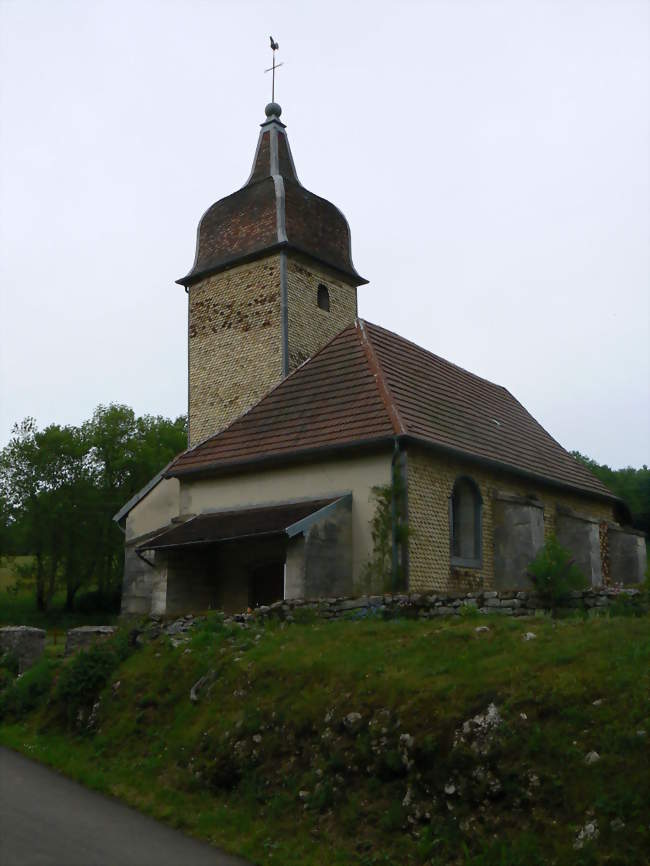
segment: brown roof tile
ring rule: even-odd
[[[170,528],[141,544],[137,550],[152,550],[193,545],[202,545],[263,535],[279,535],[295,524],[337,500],[330,498],[302,502],[202,514],[191,519],[186,522]]]
[[[383,328],[360,320],[347,328],[228,427],[178,457],[167,473],[174,476],[223,469],[270,458],[283,458],[330,446],[342,447],[386,441],[398,434],[425,444],[593,494],[614,498],[608,489],[559,445],[506,389],[474,375]]]

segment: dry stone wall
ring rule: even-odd
[[[69,656],[82,649],[86,649],[99,641],[108,639],[114,635],[116,631],[116,627],[112,626],[82,626],[67,631],[65,650],[65,657]]]
[[[266,618],[277,618],[290,621],[300,616],[300,611],[310,611],[319,618],[330,620],[351,617],[362,618],[369,615],[402,616],[425,619],[446,616],[460,616],[473,609],[482,614],[498,614],[517,617],[546,613],[549,609],[536,593],[525,591],[486,591],[447,595],[417,593],[368,596],[353,598],[289,599],[255,609],[251,612],[237,614],[232,619],[241,623]],[[640,610],[648,610],[648,601],[638,589],[619,587],[609,587],[574,591],[559,610],[605,610],[616,602],[628,604]]]
[[[20,625],[22,626],[8,626],[0,628],[0,656],[6,653],[16,658],[18,665],[18,672],[22,673],[38,661],[43,653],[45,646],[46,632],[41,629]]]

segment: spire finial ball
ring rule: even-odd
[[[265,108],[265,113],[268,118],[275,117],[279,118],[281,116],[282,110],[281,106],[277,102],[272,102],[267,104]]]

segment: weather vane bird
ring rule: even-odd
[[[265,70],[265,73],[271,71],[272,73],[272,102],[275,102],[275,70],[284,64],[282,62],[276,64],[275,53],[279,48],[279,43],[270,35],[270,46],[273,53],[273,62],[272,66]]]

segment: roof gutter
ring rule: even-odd
[[[555,489],[569,490],[579,495],[626,505],[623,500],[613,494],[588,489],[566,482],[550,478],[516,466],[478,455],[473,455],[451,446],[431,442],[425,438],[411,434],[401,433],[388,436],[384,436],[331,445],[318,446],[288,453],[277,453],[233,461],[226,464],[221,461],[181,470],[165,472],[164,477],[190,478],[211,477],[233,474],[243,471],[253,471],[263,468],[304,462],[314,457],[334,457],[341,454],[387,448],[394,449],[396,441],[403,446],[413,445],[437,454],[448,455],[475,465],[515,475]]]

